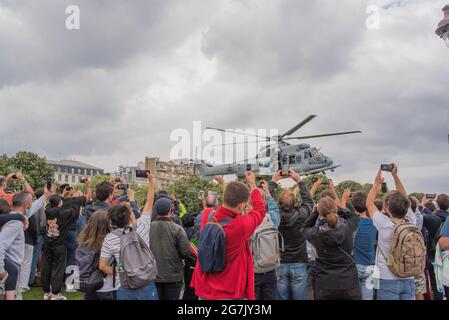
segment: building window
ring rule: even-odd
[[[65,182],[69,182],[69,176],[67,175],[65,175]]]
[[[60,183],[62,180],[62,175],[60,174],[58,174],[58,177],[57,179]]]
[[[72,183],[75,183],[76,182],[75,178],[77,177],[73,176],[72,177]]]
[[[75,168],[72,167],[71,169],[71,173],[74,174],[75,172]]]

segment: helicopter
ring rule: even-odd
[[[210,180],[215,176],[235,174],[239,177],[243,177],[246,171],[251,171],[258,177],[272,176],[276,172],[281,170],[283,176],[287,176],[290,169],[304,176],[319,173],[325,174],[326,171],[333,171],[342,165],[335,165],[332,159],[322,154],[317,148],[305,143],[301,144],[291,144],[286,141],[293,140],[300,140],[342,135],[361,133],[361,131],[350,131],[304,136],[290,136],[316,117],[316,115],[311,115],[283,134],[271,137],[266,137],[217,128],[207,127],[207,129],[262,138],[262,141],[248,141],[244,143],[266,142],[254,159],[247,159],[237,163],[218,165],[214,166],[202,160],[194,162],[194,167],[200,174],[204,180]],[[232,146],[238,143],[231,143]]]

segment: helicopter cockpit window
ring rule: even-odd
[[[309,157],[309,156],[308,152],[305,152],[304,155],[304,159],[308,159]]]
[[[290,155],[289,158],[289,164],[295,164],[295,155]]]
[[[267,148],[266,151],[266,156],[269,157],[270,157],[271,154],[270,149],[271,148]]]
[[[288,164],[288,160],[287,156],[283,156],[285,157],[282,157],[282,164]]]

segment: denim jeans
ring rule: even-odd
[[[390,280],[380,279],[380,286],[377,293],[377,300],[415,300],[415,279],[406,279]]]
[[[121,287],[117,290],[117,300],[158,300],[158,296],[156,287],[154,281],[152,281],[143,287],[138,289],[128,289]]]
[[[307,292],[307,265],[304,263],[284,263],[286,264],[281,264],[277,271],[277,277],[278,279],[277,284],[278,298],[281,300],[306,300]]]
[[[75,252],[77,248],[77,240],[78,234],[76,230],[68,230],[68,234],[67,253],[67,266],[75,265],[76,264],[75,257]]]
[[[33,251],[33,258],[32,258],[30,274],[29,283],[30,286],[34,284],[35,282],[36,273],[37,269],[37,265],[39,261],[41,254],[42,251],[43,237],[42,235],[38,235],[36,244],[35,245]]]
[[[356,265],[358,272],[358,274],[359,282],[362,293],[363,300],[373,300],[373,289],[374,285],[372,282],[372,277],[374,270],[374,265],[368,265],[370,266],[356,264],[358,265]]]
[[[271,272],[255,274],[255,296],[256,300],[277,300],[277,281],[276,270],[271,271]]]

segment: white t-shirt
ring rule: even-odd
[[[114,256],[117,262],[119,261],[120,253],[120,237],[113,233],[109,233],[105,238],[102,247],[101,251],[100,258],[107,261],[110,265],[113,261]],[[144,211],[143,213],[136,223],[137,225],[137,232],[146,244],[150,247],[150,234],[151,218],[151,214]],[[116,273],[116,285],[113,289],[113,275],[107,275],[102,288],[97,292],[106,292],[116,290],[120,287],[118,273]],[[120,230],[124,229],[117,229]]]
[[[374,214],[373,219],[373,225],[377,228],[378,232],[378,245],[376,253],[376,266],[378,269],[379,273],[374,275],[375,277],[381,279],[388,280],[407,279],[405,278],[400,278],[394,275],[389,269],[386,263],[386,258],[389,253],[391,240],[393,235],[394,230],[396,225],[393,223],[389,217],[378,211]],[[410,208],[406,215],[409,222],[416,225],[416,217]]]

